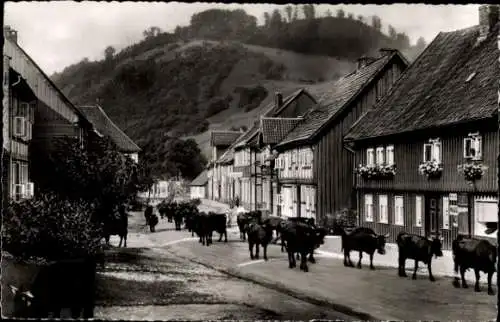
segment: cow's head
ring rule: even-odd
[[[435,235],[437,236],[431,236],[429,240],[430,240],[431,244],[431,255],[433,255],[436,257],[435,258],[444,256],[443,255],[442,249],[442,245],[443,237],[439,235]]]
[[[316,248],[320,247],[320,245],[324,244],[324,238],[327,234],[327,229],[322,227],[320,227],[315,229],[315,240],[316,238],[315,246]]]
[[[24,290],[22,287],[18,288],[10,284],[9,287],[14,296],[14,316],[26,316],[32,304],[34,297],[32,293],[28,290]]]
[[[376,236],[377,246],[377,252],[382,255],[383,255],[387,252],[385,250],[386,240],[389,236],[389,234],[384,234],[386,235],[378,235]]]

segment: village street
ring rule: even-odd
[[[180,257],[170,251],[169,245],[187,243],[186,245],[199,246],[191,243],[191,236],[185,231],[175,231],[173,225],[164,220],[158,224],[156,234],[140,227],[144,220],[142,213],[131,213],[127,248],[112,247],[107,253],[105,270],[98,273],[95,317],[99,319],[156,320],[180,319],[185,320],[210,320],[237,319],[260,320],[333,319],[352,320],[349,316],[321,306],[312,304],[250,281],[246,281]],[[118,245],[117,235],[111,238],[111,245]]]
[[[325,251],[316,253],[317,264],[309,264],[309,273],[303,273],[298,268],[289,270],[286,256],[277,245],[270,245],[268,252],[269,261],[260,260],[250,261],[247,243],[239,241],[239,234],[234,226],[228,230],[229,243],[217,242],[218,234],[214,234],[214,244],[209,247],[203,246],[185,230],[178,232],[163,219],[154,234],[144,230],[136,232],[129,230],[129,249],[115,249],[122,257],[120,266],[130,268],[140,265],[142,271],[151,270],[161,272],[156,281],[149,284],[140,281],[140,275],[129,275],[128,280],[120,283],[116,280],[121,273],[116,272],[116,263],[108,261],[106,269],[108,276],[99,289],[98,295],[101,301],[114,307],[97,309],[97,317],[120,318],[133,312],[138,315],[136,307],[115,309],[116,306],[167,304],[203,303],[205,304],[193,309],[180,305],[178,310],[158,307],[152,311],[143,306],[141,310],[167,315],[161,318],[189,317],[181,314],[209,314],[208,318],[223,318],[232,313],[235,318],[281,318],[306,319],[324,317],[337,311],[362,319],[491,320],[495,318],[495,298],[486,294],[486,285],[482,285],[483,293],[474,292],[471,281],[469,289],[455,289],[451,284],[451,278],[436,274],[436,283],[429,282],[426,270],[419,271],[418,280],[397,277],[397,269],[378,264],[382,257],[375,257],[375,271],[369,270],[366,256],[361,270],[344,267],[341,260]],[[199,207],[203,210],[223,210],[220,205],[206,202]],[[137,214],[129,220],[131,226],[143,220],[142,214]],[[134,257],[135,264],[126,261],[127,257]],[[217,309],[209,303],[220,303]],[[160,294],[176,294],[165,297]],[[136,250],[136,246],[147,248]],[[116,238],[111,243],[118,243]],[[407,268],[413,267],[409,262]],[[243,303],[247,305],[239,308]]]

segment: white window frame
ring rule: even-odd
[[[450,229],[449,218],[449,197],[445,196],[443,196],[442,200],[442,204],[443,222],[442,229]]]
[[[26,123],[26,118],[22,116],[16,116],[15,118],[14,116],[13,128],[13,132],[14,136],[19,137],[25,137],[26,135],[26,127],[27,121]]]
[[[418,194],[415,198],[415,227],[422,227],[423,209],[423,197],[419,195]]]
[[[434,139],[430,139],[429,142],[424,144],[423,155],[423,161],[426,162],[431,161],[435,161],[440,164],[441,164],[442,160],[442,147],[441,140],[438,138]],[[426,148],[430,146],[431,148],[431,159],[429,160],[426,159]]]
[[[378,221],[379,223],[388,224],[388,196],[386,195],[379,195],[378,198],[378,208],[379,212]],[[385,200],[383,203],[382,200]]]
[[[366,164],[369,166],[371,166],[375,164],[375,153],[373,148],[368,148],[366,151]]]
[[[469,136],[465,138],[464,139],[464,159],[481,160],[482,158],[482,137],[481,135],[477,133],[472,133],[474,134],[469,134]],[[470,147],[474,149],[476,153],[475,157],[469,154],[469,150],[467,148],[467,143],[470,142]]]
[[[366,222],[374,222],[373,213],[374,213],[373,200],[373,194],[365,194],[364,197],[364,217]]]
[[[383,165],[385,161],[385,154],[384,147],[377,147],[376,150],[376,164],[379,165]]]
[[[385,163],[388,165],[394,165],[394,145],[388,145],[386,148]]]
[[[432,161],[433,153],[433,145],[430,143],[425,143],[423,149],[423,162],[428,162]],[[427,149],[430,149],[430,157],[429,160],[426,156]]]
[[[404,226],[404,196],[400,195],[398,195],[394,197],[394,225],[403,226]]]
[[[498,222],[497,211],[498,213],[497,208],[495,208],[495,211],[490,212],[492,213],[491,218],[485,216],[484,208],[480,206],[488,205],[489,207],[498,207],[498,203],[496,199],[497,198],[492,197],[488,198],[484,198],[476,197],[474,201],[474,209],[477,223],[494,222]]]

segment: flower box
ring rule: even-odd
[[[358,165],[360,166],[356,169],[356,173],[360,176],[365,179],[386,179],[393,178],[396,173],[396,169],[395,165]]]
[[[441,174],[443,169],[441,164],[436,161],[429,161],[422,163],[419,165],[419,169],[418,169],[420,174],[425,176],[429,179],[436,178],[440,177]]]
[[[473,163],[466,163],[458,166],[458,172],[462,174],[464,178],[469,184],[473,184],[476,180],[480,180],[482,178],[488,167],[480,163],[475,162]]]

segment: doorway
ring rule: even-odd
[[[430,195],[425,195],[425,235],[427,236],[436,234],[440,233],[440,229],[439,225],[441,214],[440,200],[440,196],[436,194]]]

